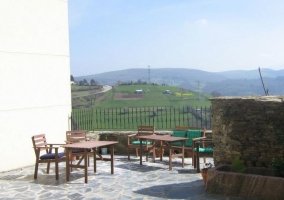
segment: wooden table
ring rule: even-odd
[[[185,141],[189,138],[179,137],[174,137],[166,135],[167,136],[159,135],[149,135],[147,136],[138,136],[136,137],[140,139],[140,165],[142,165],[142,141],[145,140],[151,140],[158,141],[167,142],[169,147],[169,170],[172,170],[172,152],[171,143],[174,142],[182,142],[182,167],[184,167],[184,147]],[[155,143],[153,146],[153,158],[155,161]]]
[[[96,156],[97,152],[96,148],[99,147],[109,146],[110,148],[110,152],[111,158],[100,158],[100,160],[107,161],[111,161],[111,174],[115,173],[114,172],[114,144],[115,144],[119,143],[116,141],[88,141],[84,142],[80,142],[71,144],[62,145],[66,150],[66,180],[69,181],[70,172],[70,168],[83,168],[85,171],[85,183],[89,182],[88,181],[88,162],[87,164],[88,158],[88,149],[92,149],[93,150],[94,164],[94,171],[96,174]],[[74,150],[75,149],[80,149],[84,150],[84,156],[83,154],[84,160],[84,165],[70,163],[69,161],[70,157],[72,154],[72,150]]]

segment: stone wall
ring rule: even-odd
[[[92,132],[88,132],[87,135],[88,139],[92,140],[103,141],[101,140],[112,141],[118,141],[118,144],[115,145],[115,154],[126,155],[127,155],[127,136],[131,134],[135,134],[138,132],[136,131],[94,131]],[[172,132],[173,131],[157,130],[156,129],[155,134],[160,135],[170,135]],[[212,138],[212,135],[211,130],[208,130],[208,133],[205,134],[209,137],[207,138]],[[130,153],[133,154],[135,153],[135,149],[131,149]]]
[[[271,163],[272,158],[279,158],[284,157],[284,104],[283,102],[284,96],[252,96],[250,97],[221,97],[211,99],[212,105],[212,129],[214,148],[214,163],[216,166],[222,164],[230,164],[235,157],[239,156],[244,161],[247,166],[254,167],[269,167]]]

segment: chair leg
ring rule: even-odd
[[[127,148],[128,158],[129,161],[130,159],[130,155],[129,148]]]
[[[70,162],[71,166],[73,162],[71,158]],[[71,167],[70,167],[70,171],[71,173],[73,168]]]
[[[204,163],[206,163],[206,157],[205,156],[203,157]]]
[[[50,162],[48,162],[47,165],[47,174],[49,174],[50,164]]]
[[[146,151],[146,162],[148,162],[148,151]]]
[[[38,161],[36,161],[35,166],[34,175],[34,179],[37,179],[38,169]]]
[[[56,180],[60,179],[59,178],[59,174],[58,169],[58,162],[55,162],[55,166]]]
[[[138,153],[138,148],[136,148],[136,156],[137,158],[139,154]]]

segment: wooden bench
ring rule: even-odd
[[[192,166],[194,163],[193,142],[193,139],[204,139],[206,138],[205,133],[206,135],[206,129],[204,128],[197,127],[179,126],[175,126],[175,127],[172,134],[170,135],[173,137],[185,137],[189,138],[185,141],[185,146],[184,150],[186,155],[190,157],[192,157]],[[182,146],[181,142],[176,142],[171,144],[172,146],[171,148],[173,152],[172,153],[172,157],[174,158],[178,157],[182,157],[182,154],[180,153],[182,150]],[[168,150],[169,148],[167,143],[162,143],[161,145],[161,149],[165,149]]]

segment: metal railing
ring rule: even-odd
[[[93,130],[136,130],[138,125],[151,125],[155,126],[155,129],[166,130],[172,130],[176,126],[187,126],[204,127],[207,129],[211,129],[211,107],[204,107],[194,108],[190,106],[184,106],[182,107],[150,107],[128,108],[100,108],[80,109],[76,109],[72,110],[72,130],[81,129],[92,131]]]

